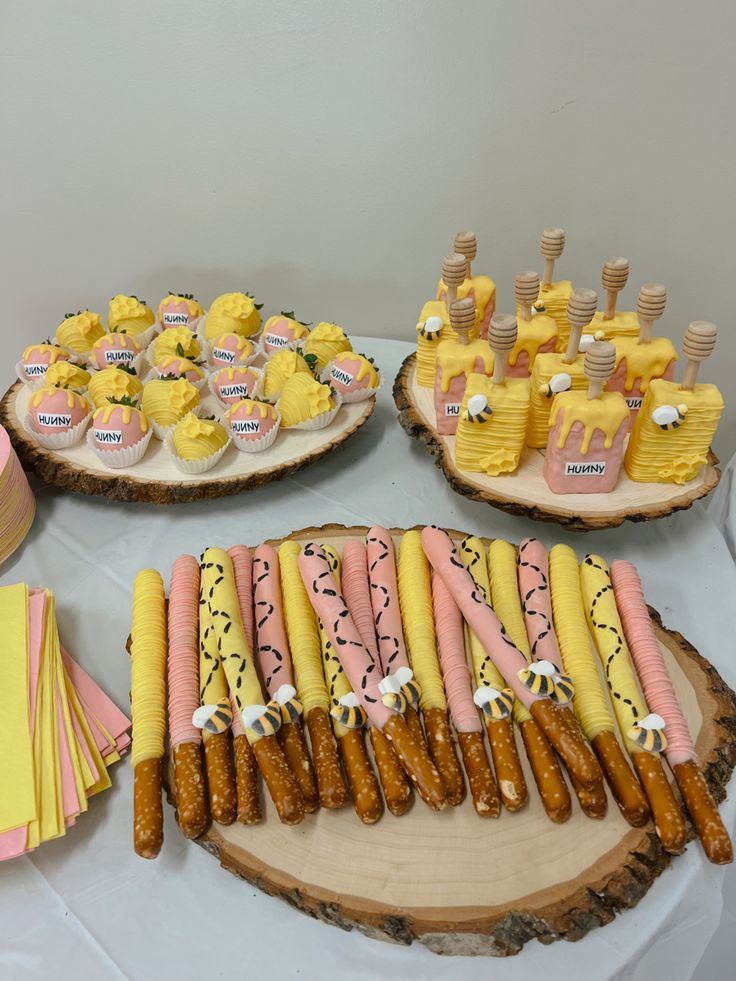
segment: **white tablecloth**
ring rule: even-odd
[[[182,837],[167,806],[164,849],[154,863],[137,859],[132,850],[132,773],[127,760],[113,769],[113,789],[92,800],[90,809],[64,839],[44,845],[35,855],[0,865],[0,977],[200,979],[230,976],[309,979],[327,977],[424,979],[439,971],[449,979],[472,979],[492,971],[507,980],[566,977],[688,980],[716,927],[722,906],[723,871],[707,864],[696,842],[658,879],[639,906],[574,945],[562,942],[546,947],[531,941],[517,957],[492,965],[470,958],[439,959],[417,943],[410,948],[379,943],[313,920],[219,869],[216,859]],[[556,526],[516,518],[453,494],[423,448],[400,429],[391,397],[391,381],[410,345],[365,338],[359,348],[375,356],[386,378],[374,417],[346,446],[318,464],[289,479],[233,498],[168,508],[118,504],[37,486],[38,517],[25,546],[0,571],[0,584],[22,580],[55,590],[63,642],[123,708],[128,705],[129,666],[123,645],[128,633],[132,579],[138,568],[153,564],[167,579],[174,558],[183,551],[198,553],[208,545],[254,544],[304,526],[331,522],[404,526],[431,522],[515,541],[532,533],[550,546],[563,539],[582,553],[597,549],[609,560],[626,556],[639,566],[648,600],[659,610],[666,625],[679,629],[736,686],[730,616],[736,589],[736,570],[723,538],[701,505],[665,520],[586,535],[567,534]],[[736,813],[733,792],[722,813],[731,827]]]

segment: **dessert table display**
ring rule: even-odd
[[[0,867],[3,940],[0,964],[10,970],[22,963],[40,964],[44,955],[31,935],[24,941],[32,897],[34,922],[43,917],[47,949],[53,950],[57,970],[85,971],[99,978],[138,974],[145,963],[148,975],[231,971],[234,937],[246,941],[250,969],[289,975],[297,964],[305,977],[337,971],[358,978],[374,978],[377,972],[422,979],[441,967],[450,978],[477,977],[478,959],[458,957],[440,962],[425,948],[387,945],[319,923],[223,873],[211,856],[184,839],[176,827],[172,808],[164,808],[165,844],[156,862],[144,862],[132,852],[133,773],[120,767],[112,790],[93,801],[83,823],[33,856]],[[383,391],[370,424],[331,458],[305,472],[252,492],[246,500],[222,499],[215,510],[204,501],[181,509],[128,506],[38,486],[39,515],[25,547],[2,568],[2,582],[46,582],[54,586],[62,635],[75,634],[75,654],[84,668],[100,679],[119,705],[125,707],[130,685],[130,662],[123,645],[129,632],[133,579],[143,566],[169,570],[180,553],[283,538],[295,527],[295,500],[307,524],[373,525],[376,520],[402,529],[429,522],[514,542],[535,533],[549,546],[563,540],[581,553],[580,538],[483,508],[452,493],[439,472],[427,468],[420,446],[409,448],[395,421],[389,395]],[[572,965],[588,978],[689,977],[718,922],[723,869],[710,865],[695,842],[660,875],[638,905],[573,945],[531,943],[501,966],[509,978],[526,978],[537,970],[549,978],[568,977]],[[638,527],[589,534],[583,547],[612,561],[625,557],[637,565],[648,601],[704,655],[733,687],[736,677],[729,659],[729,625],[720,612],[729,608],[736,585],[736,571],[722,539],[698,503],[690,512]],[[385,370],[396,371],[409,346],[375,340],[371,348]],[[399,819],[386,813],[373,831],[390,822],[406,831],[406,862],[411,860],[413,812]],[[105,864],[87,857],[88,834],[105,851]],[[282,831],[309,845],[308,823]],[[729,798],[720,809],[727,827],[734,826],[734,804]],[[100,632],[98,610],[105,610],[105,630]],[[502,815],[507,825],[522,816]],[[161,918],[161,909],[177,913]]]

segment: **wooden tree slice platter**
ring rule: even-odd
[[[455,467],[455,437],[439,435],[436,430],[433,390],[419,386],[416,381],[415,353],[406,358],[394,382],[393,394],[401,425],[409,435],[424,443],[454,491],[475,500],[483,501],[509,513],[523,515],[538,520],[556,522],[571,530],[583,531],[615,527],[627,520],[644,521],[664,517],[676,511],[689,508],[697,500],[706,496],[717,486],[720,476],[717,459],[712,451],[697,477],[682,486],[672,483],[642,483],[631,481],[623,470],[615,490],[606,494],[580,494],[556,495],[550,491],[543,476],[544,450],[525,447],[517,473],[494,477],[462,471]]]
[[[624,821],[610,795],[608,814],[602,822],[585,818],[575,803],[572,817],[561,826],[547,819],[520,746],[530,792],[529,804],[515,815],[504,811],[497,820],[479,818],[469,801],[436,814],[416,799],[408,813],[397,819],[387,812],[375,826],[363,826],[350,806],[338,811],[319,810],[294,829],[280,824],[270,800],[264,801],[264,821],[257,826],[212,826],[198,842],[229,871],[312,916],[346,929],[356,928],[374,938],[409,944],[416,940],[438,953],[506,956],[517,953],[528,940],[576,940],[638,902],[671,859],[663,851],[651,825],[634,830]],[[721,801],[736,760],[736,698],[715,669],[679,634],[664,628],[653,610],[657,634],[714,797]],[[333,544],[340,552],[347,537],[365,536],[367,528],[331,526],[294,532],[291,539]],[[403,532],[393,529],[397,542]],[[174,787],[170,767],[168,785]]]
[[[197,476],[186,475],[176,467],[161,441],[153,438],[144,457],[137,465],[121,470],[106,468],[84,441],[68,450],[49,450],[39,445],[27,431],[24,424],[30,394],[28,388],[17,381],[7,392],[0,403],[0,422],[7,430],[23,466],[48,484],[83,493],[108,497],[114,500],[169,504],[187,502],[236,494],[285,477],[320,459],[346,441],[366,423],[375,408],[375,398],[356,403],[344,403],[331,424],[320,431],[281,430],[271,448],[255,454],[242,453],[230,446],[223,457],[211,471]],[[223,410],[219,402],[205,389],[201,397],[206,414],[221,414]]]

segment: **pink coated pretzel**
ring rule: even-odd
[[[192,724],[193,713],[200,707],[199,685],[199,564],[193,556],[183,554],[174,562],[171,579],[168,612],[169,650],[168,661],[168,689],[169,735],[172,749],[183,743],[201,743],[201,730]]]
[[[522,608],[533,660],[546,660],[553,664],[558,674],[564,674],[562,659],[554,627],[549,584],[549,563],[547,551],[541,542],[533,538],[527,538],[520,543],[518,558],[518,577]]]
[[[481,720],[474,701],[470,674],[466,657],[464,627],[462,616],[458,606],[439,575],[434,572],[431,581],[435,626],[443,679],[453,725],[458,732],[482,732]]]
[[[367,549],[363,541],[356,539],[349,539],[343,547],[342,562],[342,588],[346,603],[364,645],[374,659],[380,660],[372,609],[368,571]]]
[[[250,648],[254,650],[254,623],[252,589],[252,565],[253,559],[250,551],[245,545],[236,545],[226,550],[233,564],[236,586],[244,631]]]
[[[257,664],[268,694],[272,698],[282,684],[294,685],[290,652],[284,624],[278,554],[272,546],[264,544],[255,549],[253,560],[253,592]]]
[[[384,674],[392,674],[400,667],[410,667],[404,636],[400,610],[395,555],[393,541],[388,530],[380,526],[374,526],[369,530],[366,540],[366,550],[371,603],[380,659]]]

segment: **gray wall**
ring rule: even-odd
[[[410,338],[420,303],[432,293],[440,261],[456,228],[473,227],[483,250],[476,265],[498,281],[500,310],[511,308],[514,272],[539,265],[538,236],[545,224],[566,227],[569,243],[559,270],[579,285],[598,286],[601,262],[609,254],[627,255],[632,271],[623,306],[630,309],[641,281],[663,280],[671,293],[663,329],[679,344],[688,320],[713,319],[721,329],[717,355],[702,373],[732,400],[715,444],[723,457],[736,450],[736,408],[731,373],[736,343],[731,323],[736,294],[733,229],[735,4],[730,0],[500,2],[272,0],[122,0],[4,0],[0,14],[3,154],[0,188],[6,382],[19,346],[50,333],[66,311],[86,305],[103,312],[113,292],[134,292],[154,302],[168,289],[194,291],[205,301],[221,291],[249,287],[273,310],[294,307],[302,319],[335,319],[351,332]]]

